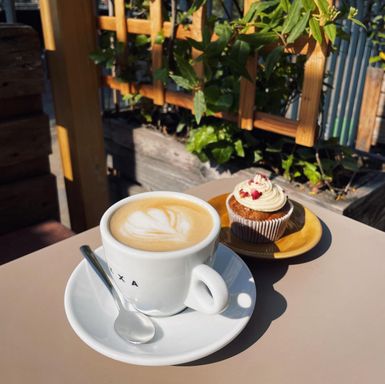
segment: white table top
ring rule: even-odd
[[[97,227],[0,267],[0,376],[3,383],[82,383],[165,383],[169,384],[218,382],[225,383],[353,383],[381,383],[385,377],[385,255],[385,233],[306,202],[307,207],[317,214],[323,224],[323,235],[319,244],[304,256],[278,261],[265,261],[247,257],[244,258],[254,275],[258,293],[256,306],[252,319],[239,337],[222,350],[202,360],[183,366],[153,367],[135,366],[114,361],[93,351],[77,337],[67,322],[63,304],[64,290],[69,276],[81,259],[78,249],[84,242],[95,248],[101,244]],[[206,199],[231,190],[237,179],[224,179],[193,188],[189,192]]]

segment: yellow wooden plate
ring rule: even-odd
[[[322,226],[317,216],[308,209],[297,202],[291,200],[294,205],[294,210],[284,234],[280,239],[272,243],[261,243],[257,244],[244,241],[233,235],[229,227],[229,220],[225,203],[228,193],[214,197],[208,201],[219,213],[221,220],[222,228],[220,236],[220,241],[227,245],[236,252],[248,256],[269,259],[280,259],[298,256],[311,249],[319,242],[322,234]]]

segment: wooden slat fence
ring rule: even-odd
[[[286,47],[286,51],[293,54],[307,55],[301,104],[299,115],[299,120],[293,120],[282,117],[260,112],[254,110],[255,86],[255,77],[257,66],[257,55],[251,56],[246,67],[254,81],[252,82],[241,78],[241,90],[238,116],[227,113],[216,113],[217,117],[238,123],[241,128],[248,129],[257,128],[295,138],[297,143],[306,146],[313,146],[317,137],[317,123],[319,112],[319,104],[326,58],[326,44],[322,47],[312,39],[302,38],[292,45]],[[121,4],[124,0],[115,0],[115,16],[97,16],[97,25],[100,30],[113,31],[117,32],[117,41],[126,42],[127,34],[143,34],[151,36],[152,46],[152,72],[162,67],[162,44],[155,44],[155,38],[160,31],[166,39],[170,36],[172,27],[170,21],[164,21],[162,15],[161,0],[151,0],[149,20],[126,18],[125,9]],[[118,90],[123,94],[138,93],[153,100],[155,104],[162,105],[164,102],[188,109],[193,110],[193,95],[165,89],[160,81],[154,81],[152,85],[118,82],[113,76],[104,76],[103,85]],[[189,37],[200,41],[206,13],[204,9],[200,9],[193,16],[193,21],[189,28],[178,26],[175,35],[175,39],[185,39]],[[202,78],[204,69],[200,63],[194,66],[198,76]],[[245,5],[245,12],[251,4],[254,0],[246,0]],[[197,58],[199,51],[192,50],[192,56]]]
[[[374,136],[378,137],[379,131],[379,126],[376,131],[377,116],[381,113],[380,108],[380,103],[381,89],[384,77],[384,71],[380,68],[369,67],[367,71],[361,107],[360,117],[356,142],[356,148],[365,152],[369,152],[372,144],[375,144]]]

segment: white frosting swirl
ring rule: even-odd
[[[192,225],[188,216],[176,207],[170,207],[158,208],[151,208],[144,211],[135,211],[128,216],[120,229],[122,235],[146,241],[156,240],[159,241],[184,242],[188,239],[190,230]]]
[[[245,207],[255,210],[265,212],[272,212],[281,209],[286,203],[287,197],[281,187],[271,182],[265,175],[258,174],[253,178],[240,183],[235,188],[233,194],[236,200]]]

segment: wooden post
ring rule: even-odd
[[[78,232],[97,225],[102,214],[108,205],[108,192],[103,132],[101,118],[99,94],[99,74],[96,67],[89,58],[89,54],[96,49],[96,31],[94,1],[65,0],[41,0],[40,5],[46,52],[52,84],[56,121],[59,127],[59,136],[67,196],[72,229]]]
[[[116,35],[117,41],[123,44],[124,48],[117,60],[119,64],[121,71],[125,71],[127,55],[128,54],[127,43],[128,38],[127,27],[126,15],[125,0],[117,0],[114,2],[115,12],[115,23]],[[131,93],[131,91],[128,84],[124,83],[123,88],[121,93],[124,94]],[[116,71],[113,67],[113,75],[116,76]]]
[[[193,13],[192,20],[191,33],[191,37],[195,40],[202,41],[202,30],[205,23],[206,7],[202,5],[197,11]],[[203,82],[204,78],[204,66],[202,61],[201,61],[194,64],[194,69],[197,75]],[[191,52],[193,60],[200,56],[202,52],[193,47]]]
[[[246,69],[249,74],[252,81],[242,77],[240,83],[239,115],[238,121],[238,125],[242,128],[248,130],[252,130],[253,128],[254,106],[255,102],[256,82],[257,60],[258,61],[257,55],[255,53],[250,57],[248,59],[246,65]],[[244,0],[244,14],[246,14],[254,0]],[[250,27],[247,33],[253,33],[256,28]]]
[[[360,114],[356,144],[356,148],[362,151],[369,152],[372,143],[372,139],[375,127],[379,101],[381,92],[381,88],[384,75],[384,70],[380,68],[369,67],[367,70]]]
[[[206,9],[205,4],[197,10],[197,11],[193,13],[192,19],[191,32],[191,37],[195,40],[202,41],[202,31],[205,21]],[[200,88],[203,89],[204,79],[204,65],[202,61],[195,63],[193,65],[195,72],[200,80]],[[191,52],[191,56],[193,60],[200,56],[202,52],[193,47],[192,46]],[[194,107],[193,98],[191,104],[191,109],[193,114],[195,114]]]
[[[303,88],[302,92],[300,109],[299,114],[299,123],[296,136],[296,143],[302,145],[310,147],[314,145],[317,137],[318,119],[320,111],[320,101],[323,83],[323,77],[326,60],[326,52],[327,48],[326,43],[322,46],[318,44],[317,44],[315,40],[309,43],[309,50],[305,64]]]
[[[152,67],[152,71],[153,77],[156,70],[161,69],[163,65],[163,44],[156,43],[156,39],[158,35],[162,30],[163,25],[162,8],[162,0],[150,0],[150,11],[151,33],[151,47]],[[158,105],[164,105],[165,101],[164,89],[162,81],[158,80],[153,80],[154,92],[154,103]]]

